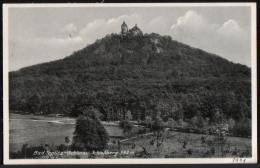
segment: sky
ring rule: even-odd
[[[116,8],[112,7],[101,7],[97,8],[91,7],[81,7],[59,8],[55,7],[49,8],[19,8],[11,7],[8,12],[8,17],[9,23],[8,27],[9,45],[9,71],[13,71],[28,66],[45,62],[61,59],[107,35],[111,33],[120,33],[120,26],[124,20],[130,28],[137,24],[140,29],[145,33],[149,33],[154,32],[163,35],[170,35],[173,39],[189,45],[218,55],[233,62],[243,64],[251,67],[251,14],[250,7],[119,7]]]

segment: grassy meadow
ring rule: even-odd
[[[10,138],[9,136],[10,144],[10,151],[14,152],[20,150],[23,144],[27,144],[32,146],[37,145],[43,144],[58,145],[63,143],[66,136],[72,138],[74,131],[75,119],[70,118],[58,117],[48,117],[31,115],[27,115],[11,114],[10,117]]]
[[[227,137],[227,142],[223,145],[223,149],[221,149],[221,145],[218,145],[214,140],[215,136],[206,135],[191,133],[187,133],[171,131],[166,136],[161,146],[159,147],[156,146],[156,143],[152,144],[151,142],[156,140],[152,135],[144,137],[140,136],[137,138],[127,141],[127,143],[134,143],[135,145],[134,151],[141,151],[144,146],[149,154],[151,154],[150,157],[157,158],[162,158],[166,157],[173,158],[184,158],[188,157],[193,158],[203,157],[201,158],[210,157],[234,157],[234,155],[239,156],[251,156],[251,139],[246,138],[234,137]],[[205,137],[205,143],[202,144],[201,137]],[[187,144],[183,149],[183,141],[186,140]],[[213,146],[215,150],[214,153],[211,152]],[[226,152],[223,156],[221,150],[223,150]]]

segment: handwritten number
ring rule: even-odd
[[[233,159],[233,163],[245,163],[246,162],[246,158],[238,158],[234,157]]]

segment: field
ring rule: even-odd
[[[43,144],[56,145],[64,144],[65,138],[68,136],[72,140],[75,124],[75,119],[66,117],[51,117],[31,115],[23,115],[10,113],[10,118],[10,151],[13,152],[20,150],[23,144],[27,144],[31,146],[35,146]],[[109,135],[115,135],[113,136],[123,135],[122,130],[117,127],[113,122],[102,122],[105,128]]]
[[[188,157],[192,158],[203,157],[227,157],[242,156],[246,157],[251,156],[251,139],[246,138],[232,137],[227,137],[227,140],[222,149],[221,150],[221,145],[214,141],[215,136],[208,136],[200,134],[178,132],[170,131],[168,135],[165,138],[163,142],[160,147],[156,147],[156,143],[150,143],[155,141],[155,137],[151,135],[146,137],[140,136],[137,138],[128,141],[128,143],[135,143],[135,148],[131,150],[142,151],[143,146],[151,156],[149,157],[158,158],[166,157],[175,158],[184,158]],[[206,142],[202,144],[201,137],[205,137]],[[184,149],[183,147],[184,139],[187,143]],[[212,148],[214,148],[214,153],[211,152]],[[211,142],[213,144],[208,144],[207,142]],[[224,155],[222,151],[226,152]]]
[[[64,143],[64,140],[66,136],[72,138],[73,133],[74,131],[75,119],[70,118],[58,117],[45,117],[41,116],[27,115],[11,114],[10,119],[10,151],[14,152],[20,150],[23,144],[33,145],[48,144],[58,145]]]
[[[122,150],[126,150],[142,154],[144,147],[149,155],[148,157],[158,158],[167,157],[173,158],[192,157],[230,157],[235,155],[238,156],[251,156],[251,139],[235,137],[227,137],[226,143],[222,147],[215,142],[214,136],[208,136],[200,134],[186,133],[171,131],[169,131],[163,135],[163,143],[158,147],[155,142],[156,141],[155,137],[150,132],[146,135],[138,135],[132,138],[126,139],[122,141]],[[23,144],[27,144],[31,146],[35,146],[43,144],[56,145],[65,144],[64,140],[67,135],[71,140],[72,138],[76,119],[64,117],[47,117],[31,115],[27,115],[11,114],[10,119],[10,151],[13,152],[20,150]],[[112,122],[102,122],[109,134],[122,134],[121,130]],[[205,143],[202,143],[201,137],[205,137]],[[183,145],[184,139],[186,142],[185,148]],[[223,155],[223,150],[225,151],[225,155]],[[214,152],[212,152],[212,148],[214,148]]]

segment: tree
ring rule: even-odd
[[[250,111],[250,110],[246,104],[245,102],[237,102],[237,103],[233,108],[232,118],[234,118],[236,120],[241,120],[247,117],[244,116]]]
[[[182,120],[184,119],[180,119],[177,121],[177,125],[182,128],[186,128],[188,125],[188,123],[184,121]]]
[[[251,136],[251,120],[247,118],[243,118],[245,119],[242,119],[235,123],[235,124],[233,128],[233,134],[237,136],[241,136],[246,137]]]
[[[222,157],[225,155],[224,149],[227,148],[228,143],[227,134],[228,129],[226,124],[218,124],[217,127],[214,139],[213,140],[213,141],[220,150],[218,151],[221,153],[217,154]]]
[[[127,110],[126,115],[127,116],[125,116],[127,121],[131,121],[132,119],[132,115],[130,110]]]
[[[67,150],[68,151],[70,140],[70,139],[67,135],[64,140],[65,144],[66,144]]]
[[[229,129],[228,127],[229,131],[232,131],[236,123],[234,119],[232,118],[231,117],[228,121],[228,125]]]
[[[205,123],[205,122],[201,115],[196,115],[198,116],[194,116],[191,120],[191,123],[193,127],[197,128],[201,128],[200,129],[204,127]]]
[[[161,117],[160,118],[160,113],[157,113],[157,115],[154,119],[152,127],[153,133],[155,137],[156,142],[156,146],[159,153],[159,150],[164,140],[163,133],[164,129],[162,128],[164,128],[163,125],[163,121]]]
[[[130,122],[126,120],[121,120],[123,121],[120,121],[119,125],[123,130],[124,133],[130,134],[133,127],[133,126]]]
[[[145,122],[146,126],[147,127],[151,129],[152,127],[152,118],[150,116],[146,116],[145,118]]]
[[[152,127],[154,131],[161,131],[163,128],[163,122],[162,118],[158,115],[157,115],[154,120],[153,123]]]
[[[73,140],[73,147],[79,150],[94,151],[102,151],[106,148],[109,138],[107,133],[105,129],[98,119],[95,114],[91,114],[91,112],[87,113],[86,112],[77,119]]]
[[[40,99],[38,94],[35,94],[33,95],[29,98],[27,103],[28,107],[27,110],[32,113],[39,113],[40,111],[39,112],[40,108],[39,110],[40,104],[41,104]]]
[[[164,101],[160,100],[156,105],[156,109],[159,113],[160,111],[160,117],[164,118],[162,119],[165,120],[169,117],[167,116],[170,116],[171,111],[171,107],[170,104]]]
[[[171,110],[171,115],[173,119],[177,121],[177,120],[182,119],[183,119],[183,108],[181,103],[173,103]]]
[[[193,97],[194,96],[189,96],[193,98],[186,98],[183,103],[183,109],[184,117],[188,119],[190,119],[196,115],[199,110],[199,106],[197,102],[196,103]]]
[[[216,107],[213,111],[214,113],[213,117],[214,116],[212,119],[212,121],[218,124],[222,124],[223,122],[223,113],[222,113],[220,108]]]
[[[176,121],[175,121],[171,118],[169,118],[167,122],[168,128],[169,126],[172,130],[177,124]]]

